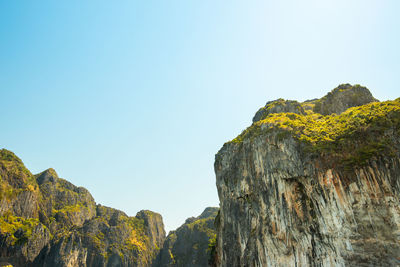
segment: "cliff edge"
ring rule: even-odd
[[[215,264],[220,266],[400,266],[400,127],[400,98],[393,101],[378,102],[365,87],[345,84],[336,88],[323,98],[303,102],[279,100],[270,102],[258,111],[251,126],[233,140],[224,144],[216,156],[215,163],[216,182],[220,201],[220,214],[217,219],[217,239]]]

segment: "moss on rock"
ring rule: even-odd
[[[31,218],[26,218],[15,216],[13,216],[10,212],[5,215],[0,217],[0,231],[2,235],[6,235],[8,240],[9,240],[11,245],[23,243],[27,241],[31,237],[33,229],[40,224],[39,219]]]
[[[393,132],[399,135],[400,123],[400,101],[397,99],[393,101],[374,102],[360,106],[350,108],[338,115],[335,113],[327,115],[311,112],[304,114],[288,113],[288,112],[268,114],[263,120],[257,121],[245,130],[237,137],[229,143],[240,143],[246,140],[250,141],[258,137],[272,132],[279,139],[291,137],[299,141],[304,147],[304,151],[311,153],[322,154],[329,154],[333,157],[339,158],[344,167],[349,168],[353,166],[360,166],[366,164],[369,159],[384,154],[391,153],[394,141],[391,136]],[[337,90],[346,90],[344,89],[334,89]]]

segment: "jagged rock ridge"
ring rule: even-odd
[[[324,115],[329,115],[334,113],[339,114],[351,107],[355,107],[374,102],[378,102],[378,100],[374,98],[367,88],[359,85],[342,84],[320,99],[309,100],[301,103],[295,100],[285,100],[281,98],[273,101],[268,101],[264,107],[262,107],[258,110],[253,118],[253,123],[265,119],[269,114],[278,113],[295,113],[301,115],[305,115],[310,111]]]
[[[183,225],[176,230],[169,233],[165,241],[162,249],[154,266],[161,267],[170,266],[197,267],[208,266],[215,243],[216,237],[216,232],[214,224],[214,221],[219,209],[217,208],[209,207],[204,210],[200,216],[196,217],[188,218]]]
[[[235,139],[225,144],[216,156],[215,168],[220,205],[220,214],[218,218],[216,257],[214,264],[221,266],[396,266],[400,264],[400,159],[400,98],[393,101],[377,102],[366,88],[359,86],[341,85],[324,98],[300,103],[304,111],[282,108],[257,117],[251,126]],[[347,97],[357,92],[363,94],[358,98]],[[282,105],[293,104],[278,100]]]
[[[59,177],[53,169],[49,169],[37,175],[33,175],[26,169],[21,160],[8,150],[2,149],[0,153],[0,244],[0,263],[8,263],[14,266],[150,266],[162,245],[165,238],[165,233],[161,215],[150,211],[141,211],[134,217],[130,217],[121,211],[96,204],[90,193],[84,188],[78,187]]]

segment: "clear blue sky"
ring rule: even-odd
[[[1,146],[15,152],[35,174],[52,166],[63,177],[75,184],[89,189],[98,203],[120,209],[131,215],[142,209],[148,209],[162,213],[168,231],[177,227],[188,217],[199,215],[206,206],[218,206],[213,167],[214,155],[225,142],[233,138],[251,123],[252,116],[266,101],[280,98],[303,100],[322,96],[341,83],[358,83],[366,86],[381,100],[400,97],[400,1],[339,0],[269,1],[13,1],[0,1],[0,112],[2,127],[0,134]]]

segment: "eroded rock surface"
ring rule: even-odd
[[[268,101],[265,106],[259,109],[253,118],[253,122],[256,122],[261,120],[268,116],[269,114],[276,113],[288,112],[300,114],[305,114],[305,111],[303,107],[298,101],[279,99],[272,101]]]
[[[378,100],[374,98],[369,90],[365,87],[358,85],[342,84],[317,101],[315,101],[314,111],[323,115],[328,115],[334,113],[339,114],[351,107],[355,107],[378,101]]]
[[[208,266],[209,262],[215,242],[216,233],[214,223],[215,218],[218,212],[218,208],[209,207],[205,209],[200,216],[187,219],[185,223],[175,231],[171,231],[168,235],[156,263],[153,265],[159,267],[171,266],[192,267],[199,267]]]
[[[165,238],[165,233],[161,215],[150,211],[141,211],[134,217],[130,217],[121,211],[96,204],[89,191],[82,187],[78,187],[59,177],[54,169],[49,169],[37,175],[33,175],[26,169],[21,160],[8,150],[2,149],[0,153],[0,174],[1,178],[0,197],[0,264],[7,263],[16,266],[142,266],[150,266],[156,257]]]
[[[323,114],[338,113],[342,115],[323,116],[314,112],[309,112],[305,115],[292,113],[270,113],[262,120],[256,121],[238,137],[224,145],[216,156],[215,168],[220,205],[220,215],[218,219],[216,257],[214,264],[220,266],[400,266],[400,137],[400,99],[378,103],[372,98],[368,98],[371,103],[359,106],[359,102],[351,104],[352,108],[344,110],[349,104],[343,103],[335,108],[318,110]]]

